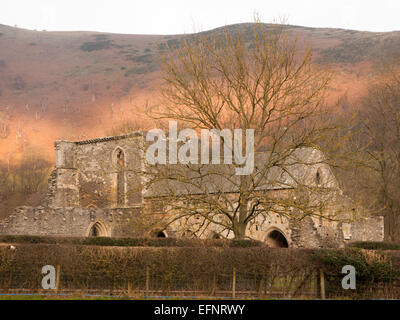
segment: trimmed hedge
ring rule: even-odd
[[[75,245],[67,244],[21,243],[12,248],[6,245],[0,245],[0,289],[40,289],[43,276],[41,270],[44,265],[60,266],[61,273],[60,286],[66,290],[86,290],[121,289],[144,290],[148,278],[151,290],[162,290],[164,295],[175,290],[182,290],[213,293],[215,288],[229,292],[232,288],[233,269],[236,273],[238,291],[263,292],[268,295],[269,290],[294,297],[306,294],[315,289],[318,282],[316,278],[321,269],[325,274],[327,297],[338,297],[361,298],[382,297],[384,293],[389,293],[391,298],[400,298],[399,274],[400,266],[400,251],[387,252],[358,249],[297,249],[269,248],[264,246],[245,248],[200,246],[201,241],[197,241],[197,247],[122,247]],[[341,272],[343,266],[348,264],[353,265],[357,273],[357,290],[342,290],[341,281],[344,276]],[[166,238],[153,240],[168,242],[177,240]],[[106,238],[113,244],[114,239]],[[33,241],[32,237],[23,239]],[[38,241],[42,237],[37,237],[34,241]],[[92,238],[96,241],[104,238]],[[236,245],[241,242],[230,242]]]
[[[275,279],[279,278],[278,285],[282,286],[287,276],[291,279],[301,277],[313,271],[311,261],[310,252],[306,250],[286,249],[272,249],[264,247],[243,248],[217,247],[199,247],[195,248],[185,247],[109,247],[74,245],[35,244],[17,244],[15,249],[10,249],[7,245],[0,246],[0,289],[21,289],[40,290],[43,276],[41,272],[43,266],[47,265],[60,266],[61,273],[60,286],[63,290],[90,290],[127,289],[129,285],[134,290],[143,290],[146,286],[146,272],[150,274],[149,282],[151,290],[162,290],[165,294],[174,290],[183,290],[207,292],[211,292],[215,286],[220,290],[231,291],[233,268],[237,273],[237,290],[257,290],[262,285],[266,285]]]
[[[349,243],[349,247],[364,249],[369,250],[400,250],[400,243],[392,242],[376,242],[361,241],[357,242]]]
[[[370,251],[366,251],[356,248],[351,249],[341,250],[321,250],[313,253],[313,257],[320,263],[322,263],[323,270],[329,275],[337,276],[339,271],[341,270],[343,266],[350,265],[355,268],[357,275],[357,279],[363,282],[386,282],[395,279],[400,279],[400,271],[392,265],[392,257],[387,256],[378,252]]]
[[[262,242],[251,240],[239,240],[217,239],[194,239],[172,238],[121,238],[99,237],[67,237],[45,236],[10,235],[2,235],[0,238],[0,243],[12,243],[35,244],[52,244],[81,245],[104,246],[135,247],[222,247],[245,248],[266,246]]]
[[[326,293],[327,297],[335,297],[339,296],[357,299],[386,298],[395,299],[399,299],[400,295],[400,270],[399,265],[400,259],[399,252],[395,251],[369,250],[357,248],[349,248],[342,250],[320,250],[313,253],[315,264],[320,264],[325,275]],[[342,280],[345,275],[341,273],[343,266],[351,266],[355,268],[356,276],[356,286],[355,290],[343,290],[342,284]]]
[[[97,279],[100,283],[113,281],[113,279],[142,281],[146,274],[146,268],[149,268],[153,278],[165,281],[169,280],[181,283],[191,283],[195,281],[206,283],[215,275],[227,279],[229,285],[232,275],[232,271],[235,267],[239,278],[240,274],[258,277],[263,275],[270,277],[304,274],[313,270],[311,250],[283,249],[274,249],[263,247],[244,248],[200,247],[195,248],[185,247],[109,247],[74,245],[32,244],[17,244],[14,251],[7,246],[0,246],[0,288],[6,288],[7,284],[1,285],[1,280],[8,282],[9,275],[13,276],[18,283],[29,283],[32,288],[39,285],[38,281],[42,278],[41,269],[44,265],[60,265],[65,285],[78,287],[84,279]]]

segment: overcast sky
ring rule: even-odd
[[[0,0],[0,23],[24,28],[42,30],[78,30],[141,34],[166,34],[189,33],[195,31],[202,31],[229,24],[253,21],[254,12],[258,12],[262,22],[271,22],[285,17],[289,24],[314,27],[331,27],[371,31],[387,31],[400,30],[400,0],[247,0],[122,0]]]

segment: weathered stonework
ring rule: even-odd
[[[0,234],[19,234],[69,236],[98,236],[127,237],[146,236],[157,231],[144,229],[142,222],[165,214],[165,202],[163,197],[147,192],[143,189],[145,178],[139,173],[144,165],[142,153],[143,135],[139,133],[74,142],[68,141],[55,141],[56,165],[49,178],[49,188],[46,200],[40,207],[20,207],[15,209],[12,215],[0,222]],[[263,217],[249,224],[245,234],[250,238],[265,242],[272,246],[307,247],[340,247],[349,241],[383,241],[383,217],[369,217],[346,223],[338,221],[331,221],[308,216],[300,220],[289,219],[271,213],[267,218]],[[323,164],[296,169],[304,176],[305,183],[314,183],[326,185],[334,191],[333,203],[328,209],[327,214],[340,212],[343,216],[350,216],[355,209],[350,199],[342,194],[329,167]],[[187,228],[196,221],[177,221],[163,231],[163,236],[187,236]],[[272,186],[270,191],[281,197],[303,197],[301,190],[286,190],[276,189]],[[231,239],[232,234],[220,232],[215,225],[201,234],[201,237],[214,237],[218,234]],[[319,155],[313,150],[308,154],[311,158]]]
[[[17,234],[67,236],[90,236],[91,227],[98,222],[104,229],[104,236],[122,237],[127,236],[143,236],[143,233],[133,227],[137,218],[141,215],[141,208],[117,209],[105,209],[74,207],[19,207],[14,210],[14,213],[1,223],[2,233]],[[126,227],[130,227],[127,231]]]

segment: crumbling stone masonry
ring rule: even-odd
[[[138,133],[80,141],[55,141],[56,159],[55,167],[49,178],[49,189],[45,202],[39,207],[20,207],[15,209],[12,215],[0,222],[0,234],[50,235],[63,236],[95,236],[128,237],[147,236],[151,234],[161,236],[185,236],[185,231],[180,223],[170,225],[164,232],[145,229],[142,222],[151,220],[153,216],[163,214],[162,198],[153,193],[146,192],[143,187],[146,178],[139,173],[144,165],[144,159],[141,152],[144,141],[142,133]],[[263,241],[272,246],[288,247],[339,247],[350,241],[383,241],[383,217],[368,217],[349,223],[322,220],[312,217],[307,217],[299,221],[286,219],[272,213],[270,218],[258,221],[248,226],[247,236],[253,239]],[[341,193],[338,184],[334,182],[335,196],[335,203],[331,210],[340,210],[345,213],[351,213],[355,208],[351,201]],[[319,181],[329,177],[330,181],[336,181],[328,167],[321,166],[317,168],[306,168],[306,175]],[[209,232],[204,233],[203,237],[214,237],[216,229],[210,228]],[[315,151],[309,151],[311,157]]]

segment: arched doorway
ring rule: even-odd
[[[88,235],[90,237],[104,237],[108,236],[106,226],[105,228],[104,224],[98,221],[99,222],[96,222],[90,227]]]
[[[268,234],[265,241],[270,247],[277,248],[288,248],[289,246],[285,236],[284,237],[283,233],[276,229],[272,230],[268,233]]]
[[[156,237],[159,238],[166,238],[167,237],[165,233],[163,231],[160,231],[156,232]]]
[[[221,238],[220,234],[219,234],[215,232],[212,234],[212,239],[221,239]]]

